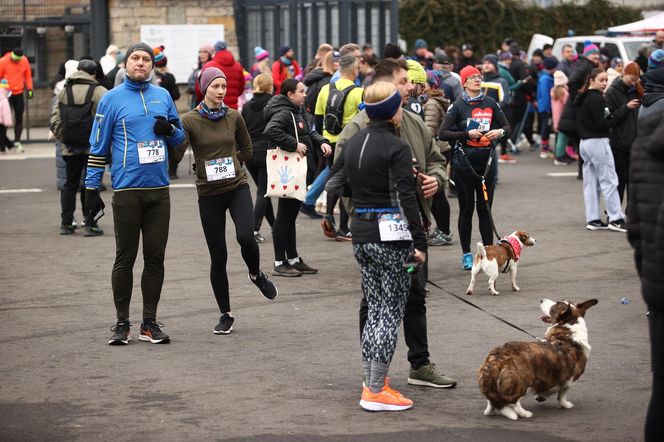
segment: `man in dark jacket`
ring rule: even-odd
[[[645,426],[645,442],[659,441],[664,433],[664,191],[664,143],[664,112],[658,112],[644,117],[640,116],[638,122],[638,135],[632,148],[630,177],[628,189],[630,203],[628,209],[628,238],[634,250],[635,263],[642,283],[642,294],[649,309],[648,319],[650,331],[653,380],[652,394]]]
[[[473,48],[471,44],[466,43],[462,45],[461,55],[456,66],[455,70],[457,73],[466,66],[470,65],[476,67],[482,63],[478,56],[475,55]]]
[[[519,85],[513,89],[513,93],[511,107],[511,116],[510,125],[513,129],[510,137],[512,142],[516,144],[520,126],[523,119],[526,113],[528,104],[528,95],[532,86],[530,73],[528,67],[520,57],[521,52],[519,46],[513,42],[509,49],[512,54],[512,61],[509,68],[509,72]]]
[[[645,94],[642,101],[642,106],[639,114],[639,118],[644,118],[648,115],[659,112],[664,112],[664,67],[652,69],[643,76],[643,80],[645,85]]]

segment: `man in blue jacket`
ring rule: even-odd
[[[150,84],[149,77],[154,65],[154,55],[152,49],[144,43],[130,45],[125,56],[127,76],[123,83],[106,94],[98,104],[90,139],[91,146],[86,179],[86,214],[96,214],[102,206],[99,191],[107,156],[111,156],[114,225],[116,241],[116,258],[112,273],[112,288],[118,320],[108,344],[124,345],[130,342],[129,308],[133,282],[133,267],[138,251],[140,233],[143,233],[144,270],[141,281],[143,300],[143,321],[140,327],[139,340],[155,343],[167,343],[171,340],[160,328],[155,319],[164,276],[164,258],[169,229],[170,211],[168,161],[168,148],[179,145],[184,139],[175,105],[165,89]]]

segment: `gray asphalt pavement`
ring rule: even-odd
[[[437,440],[460,441],[640,441],[650,390],[649,346],[644,304],[625,233],[585,231],[581,183],[573,176],[549,176],[552,172],[574,174],[576,167],[555,167],[532,151],[520,155],[518,165],[500,165],[500,181],[494,201],[494,219],[502,235],[522,227],[538,240],[537,245],[524,251],[518,277],[521,293],[511,292],[507,274],[496,281],[500,296],[489,296],[484,275],[480,275],[472,302],[540,337],[547,326],[539,320],[538,299],[600,300],[586,315],[592,352],[584,375],[567,396],[576,406],[564,411],[551,402],[538,403],[530,395],[523,404],[535,417],[516,421],[482,415],[485,404],[476,384],[476,370],[490,349],[507,341],[532,339],[449,295],[463,295],[470,275],[460,269],[460,249],[455,228],[455,245],[433,248],[430,254],[430,279],[445,289],[432,287],[427,301],[430,353],[441,371],[460,380],[457,389],[443,390],[408,386],[406,348],[401,335],[390,373],[394,387],[416,402],[412,410],[394,414],[364,412],[358,407],[362,377],[358,330],[359,272],[349,245],[324,239],[317,221],[298,217],[298,247],[304,260],[321,271],[316,276],[274,279],[281,293],[275,302],[265,301],[248,279],[231,226],[227,229],[231,302],[236,320],[232,335],[218,336],[211,333],[219,315],[209,282],[209,258],[199,218],[193,179],[183,166],[171,192],[172,208],[165,281],[158,315],[173,343],[159,346],[137,341],[141,309],[140,276],[143,258],[136,260],[132,312],[134,342],[124,348],[106,345],[115,318],[110,281],[114,250],[110,191],[101,194],[109,209],[99,225],[107,231],[104,237],[59,236],[59,193],[55,188],[53,149],[50,145],[26,145],[26,155],[8,154],[0,157],[0,394],[0,440],[139,440],[348,441]],[[272,269],[273,254],[269,227],[262,228],[267,240],[261,247],[263,269]],[[457,202],[452,199],[452,224],[456,226]],[[479,239],[475,222],[473,244]]]

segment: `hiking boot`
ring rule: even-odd
[[[329,238],[336,239],[337,233],[336,231],[334,217],[330,215],[324,215],[321,224],[321,228],[322,226],[324,236]]]
[[[600,230],[605,230],[609,227],[608,226],[607,224],[598,219],[590,221],[589,221],[586,226],[587,230],[595,231]]]
[[[293,269],[294,269],[302,274],[314,274],[318,273],[318,269],[313,268],[308,265],[300,258],[299,258],[298,262],[295,263],[291,265]]]
[[[149,321],[141,324],[140,329],[139,340],[149,342],[155,344],[165,344],[170,342],[170,337],[160,330],[160,327],[164,325],[155,321]]]
[[[403,411],[411,408],[413,404],[412,400],[406,398],[397,391],[392,389],[386,384],[379,393],[372,393],[370,389],[366,387],[363,388],[360,405],[364,410],[371,411]]]
[[[130,336],[130,326],[131,326],[129,321],[119,321],[110,329],[113,333],[110,338],[108,342],[109,345],[127,345],[131,339]]]
[[[72,224],[68,225],[62,224],[60,228],[60,235],[69,235],[74,233],[75,232],[75,228]]]
[[[291,265],[286,262],[282,264],[274,267],[272,273],[273,276],[294,277],[298,277],[302,275],[302,272],[298,270]]]
[[[257,243],[262,243],[266,240],[265,239],[260,233],[261,232],[255,231],[254,234],[254,238]]]
[[[251,276],[252,275],[248,275],[249,279],[258,287],[264,297],[269,300],[274,300],[278,295],[278,290],[276,287],[267,277],[262,271],[260,271],[254,280]]]
[[[609,222],[608,227],[608,229],[613,231],[620,232],[627,232],[626,224],[624,220],[623,219],[619,219],[619,220]]]
[[[344,242],[342,241],[352,241],[352,235],[350,231],[346,231],[339,229],[335,238],[336,241]]]
[[[233,329],[234,318],[227,313],[223,313],[220,317],[219,322],[215,327],[213,331],[214,334],[229,334]]]
[[[472,268],[473,261],[473,257],[471,253],[464,253],[462,256],[462,270],[471,270]]]
[[[92,225],[90,226],[86,225],[85,227],[84,234],[85,237],[89,237],[100,236],[104,234],[104,231],[96,225]]]
[[[435,388],[452,388],[456,386],[457,382],[456,380],[438,372],[434,363],[430,363],[415,370],[411,367],[409,373],[408,384],[422,386],[427,386]]]
[[[304,214],[313,219],[322,219],[323,217],[322,215],[317,212],[314,205],[305,204],[303,203],[300,208],[300,212]]]
[[[515,158],[508,154],[502,154],[501,156],[500,154],[498,161],[499,163],[503,163],[512,164],[517,163],[517,160]]]

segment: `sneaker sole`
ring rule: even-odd
[[[272,271],[271,274],[273,276],[292,277],[298,277],[302,276],[303,273],[302,272],[295,274],[284,273]]]
[[[217,335],[224,334],[230,334],[232,330],[233,332],[233,327],[231,326],[229,330],[225,331],[219,330],[213,330],[213,333]]]
[[[126,340],[109,340],[108,345],[118,346],[123,345],[128,345],[131,340],[131,338],[129,335]]]
[[[591,231],[606,230],[610,228],[606,226],[594,226],[588,225],[587,224],[586,229]]]
[[[340,236],[336,236],[335,239],[336,241],[341,242],[347,242],[352,241],[352,237]]]
[[[435,388],[452,388],[456,387],[457,383],[447,384],[437,384],[430,382],[412,378],[408,378],[407,383],[411,385],[421,386],[425,386]]]
[[[627,229],[622,228],[614,226],[613,226],[609,224],[608,229],[609,230],[616,232],[626,233],[627,231]]]
[[[373,402],[361,400],[359,404],[364,410],[376,412],[383,411],[403,411],[412,408],[412,404],[410,405],[400,405],[386,404],[377,402]]]
[[[166,344],[170,342],[170,338],[167,338],[159,340],[152,339],[152,338],[146,335],[139,335],[139,339],[140,341],[149,342],[153,344]]]

